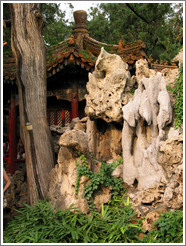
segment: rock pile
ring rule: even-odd
[[[166,69],[160,73],[148,68],[148,63],[144,60],[139,60],[136,64],[136,76],[130,77],[127,64],[122,61],[119,56],[109,54],[102,48],[96,63],[95,72],[89,74],[89,81],[87,85],[86,106],[86,111],[87,117],[80,119],[75,119],[68,130],[63,133],[58,142],[59,150],[57,164],[50,174],[48,196],[52,203],[56,202],[56,208],[67,209],[72,203],[86,214],[89,210],[87,202],[82,196],[84,187],[91,181],[84,176],[81,177],[78,198],[75,193],[75,187],[77,176],[77,167],[74,162],[81,163],[78,153],[84,154],[91,170],[98,172],[100,168],[100,163],[90,158],[90,151],[98,159],[108,163],[122,158],[122,150],[123,152],[123,169],[121,165],[113,172],[113,176],[118,177],[123,177],[124,185],[128,189],[128,194],[135,210],[137,210],[139,216],[147,216],[144,222],[144,229],[150,230],[152,221],[158,217],[161,213],[171,209],[181,209],[183,205],[183,137],[181,132],[173,130],[172,98],[166,88],[167,85],[172,86],[177,74],[178,70],[171,71]],[[109,201],[112,192],[108,188],[97,192],[94,197],[94,202],[99,211],[101,204]],[[135,88],[137,83],[138,87],[133,94],[131,89]]]
[[[79,208],[83,213],[89,213],[89,207],[86,199],[82,196],[84,191],[84,187],[90,182],[90,179],[82,175],[80,182],[79,187],[78,197],[75,193],[75,188],[77,177],[77,169],[76,162],[81,166],[80,153],[85,156],[88,163],[90,169],[95,170],[101,165],[91,158],[89,149],[88,144],[88,136],[83,130],[74,129],[65,132],[60,138],[59,142],[60,148],[58,156],[58,163],[55,167],[51,172],[49,182],[49,189],[48,196],[51,202],[52,203],[56,202],[56,208],[67,209],[70,205],[74,204],[74,206]],[[110,188],[106,188],[94,195],[94,202],[96,207],[100,210],[102,203],[110,201]]]

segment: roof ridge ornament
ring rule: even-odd
[[[75,26],[73,32],[73,33],[75,36],[76,39],[76,34],[79,33],[84,33],[88,34],[87,23],[86,25],[87,19],[87,12],[83,10],[76,10],[78,11],[74,11],[73,16],[74,14]]]

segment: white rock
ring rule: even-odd
[[[128,185],[132,185],[136,179],[138,183],[137,189],[147,189],[158,183],[162,180],[166,180],[164,171],[162,167],[158,162],[158,157],[160,140],[164,139],[166,126],[172,122],[172,111],[170,97],[166,90],[165,81],[161,73],[157,73],[156,75],[149,78],[143,77],[140,81],[138,89],[135,92],[133,100],[123,107],[123,114],[124,122],[122,136],[123,160],[124,158],[123,169],[123,179]]]
[[[133,83],[128,69],[128,65],[123,61],[119,55],[111,54],[107,53],[102,46],[100,54],[96,62],[95,69],[94,73],[89,73],[89,80],[87,84],[87,90],[88,94],[85,96],[86,100],[86,105],[85,112],[91,119],[95,119],[100,118],[108,122],[122,122],[122,102],[124,99],[124,94],[125,88],[128,84]]]

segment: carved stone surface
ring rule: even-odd
[[[133,101],[123,107],[123,111],[124,123],[122,137],[122,143],[124,160],[123,175],[123,179],[129,186],[137,182],[138,184],[138,189],[146,189],[161,181],[165,176],[162,166],[158,162],[159,141],[164,140],[166,126],[172,122],[172,111],[170,98],[166,89],[165,80],[158,72],[157,75],[149,78],[141,78],[138,89],[135,92]]]
[[[102,119],[108,122],[122,122],[122,101],[124,96],[124,92],[126,84],[131,84],[131,78],[130,74],[128,70],[128,65],[122,61],[121,57],[114,54],[110,54],[105,51],[102,46],[100,54],[96,62],[95,69],[94,73],[89,73],[89,81],[87,84],[87,88],[88,94],[84,97],[86,97],[86,106],[85,111],[88,116],[92,119]]]

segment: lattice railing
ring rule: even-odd
[[[70,110],[64,110],[50,109],[52,110],[48,110],[48,119],[49,125],[54,125],[63,126],[71,122],[71,114]]]

